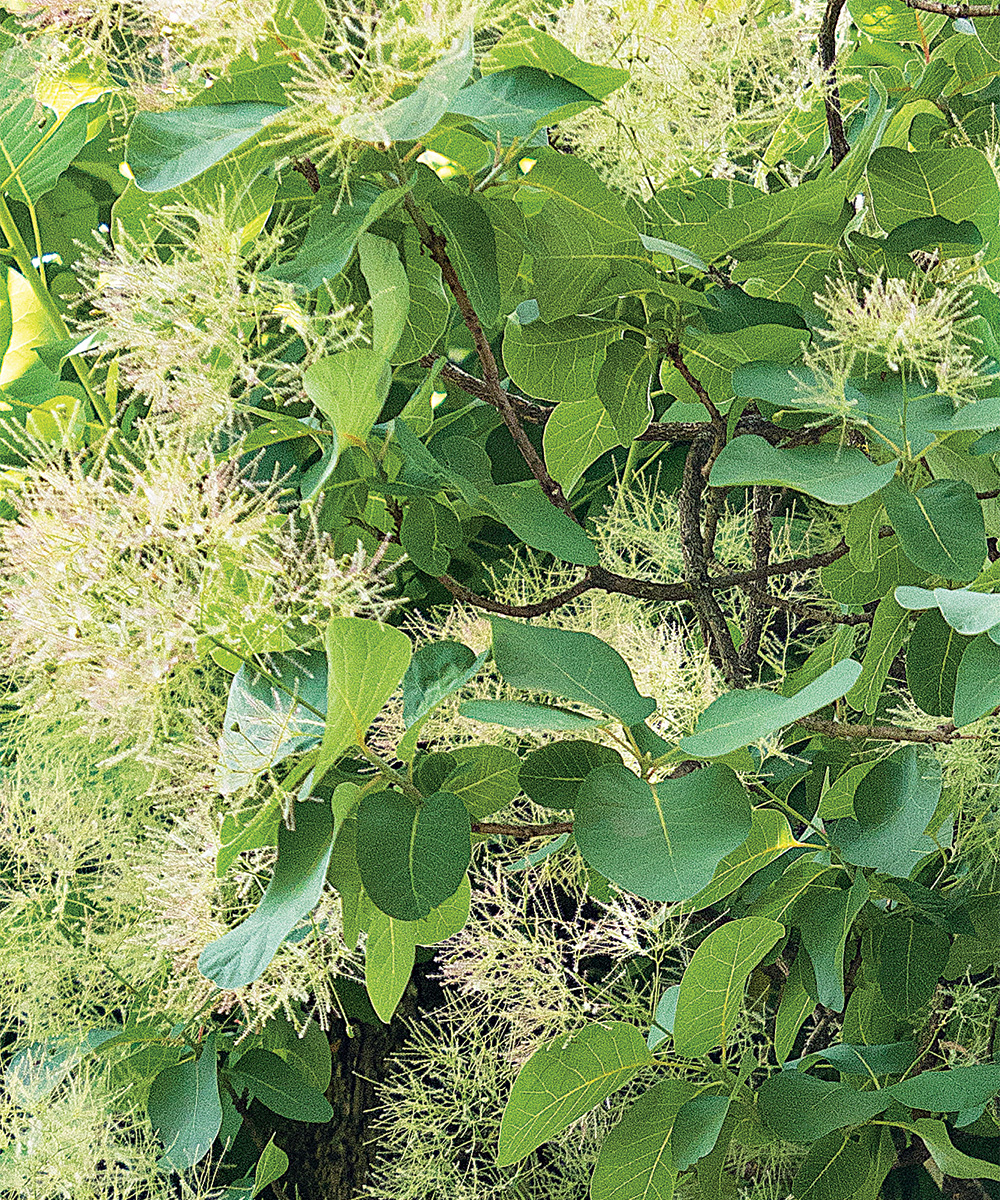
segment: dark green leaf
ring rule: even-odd
[[[595,1168],[591,1188],[591,1200],[669,1200],[673,1195],[677,1171],[671,1150],[671,1135],[677,1115],[688,1101],[697,1095],[697,1086],[682,1079],[667,1079],[654,1085],[636,1099],[606,1136]]]
[[[855,819],[847,818],[828,823],[828,833],[833,843],[847,862],[906,878],[923,856],[935,850],[937,844],[924,833],[934,814],[941,791],[941,771],[937,759],[911,745],[895,752],[878,763],[858,785],[854,798]]]
[[[621,655],[606,643],[588,633],[526,624],[491,616],[494,660],[503,678],[510,686],[530,691],[550,693],[578,703],[583,703],[616,717],[627,726],[643,721],[655,711],[655,701],[639,694],[627,665]]]
[[[847,704],[872,715],[876,712],[884,684],[897,654],[905,642],[909,629],[909,614],[897,603],[891,594],[881,600],[875,612],[868,643],[862,663],[862,672],[846,696]]]
[[[451,111],[472,118],[476,125],[486,133],[491,143],[495,143],[498,135],[506,146],[516,137],[525,142],[541,126],[565,118],[597,103],[593,96],[568,80],[531,66],[518,66],[511,69],[488,74],[458,93],[451,105]]]
[[[791,697],[784,697],[776,693],[757,688],[728,692],[717,698],[700,716],[694,733],[681,739],[680,747],[694,757],[717,757],[753,743],[841,698],[857,680],[862,666],[849,658],[837,663],[818,678]]]
[[[987,553],[982,507],[971,484],[956,480],[936,480],[914,493],[906,491],[901,485],[885,488],[883,499],[890,521],[897,533],[904,553],[913,563],[927,571],[953,580],[968,581],[978,575]]]
[[[240,1092],[247,1089],[271,1111],[290,1120],[325,1124],[333,1118],[334,1110],[321,1091],[311,1086],[282,1058],[268,1050],[253,1047],[239,1058],[232,1073],[233,1084]]]
[[[930,999],[947,965],[951,940],[944,931],[930,924],[900,917],[886,920],[877,927],[873,939],[873,952],[875,977],[890,1009],[903,1018],[914,1017]]]
[[[403,921],[414,921],[423,917],[457,891],[469,864],[471,850],[469,814],[461,800],[447,791],[436,792],[419,804],[399,793],[386,791],[364,794],[357,814],[357,860],[364,888],[374,903],[387,915]]]
[[[896,461],[876,466],[860,451],[847,447],[827,445],[789,449],[774,447],[758,435],[746,434],[737,437],[724,446],[712,468],[710,479],[711,486],[742,486],[760,484],[789,487],[831,504],[854,504],[884,487],[895,475]]]
[[[540,70],[549,75],[568,80],[600,101],[628,81],[628,71],[583,61],[543,29],[526,24],[505,33],[484,58],[482,68],[484,74],[504,68],[527,66]]]
[[[574,835],[585,861],[615,883],[646,899],[678,901],[690,898],[709,884],[721,859],[744,841],[752,828],[748,792],[730,768],[715,764],[684,776],[651,785],[622,766],[601,766],[589,773],[580,786],[574,806]]]
[[[471,719],[514,729],[528,729],[569,732],[591,729],[608,723],[607,718],[594,718],[559,707],[520,701],[469,701],[459,705],[460,714]]]
[[[794,1070],[782,1070],[764,1081],[757,1092],[759,1110],[766,1124],[782,1139],[803,1143],[815,1142],[837,1129],[863,1124],[886,1109],[893,1100],[887,1089],[876,1091],[859,1091],[847,1084],[827,1082]]]
[[[931,610],[922,614],[913,627],[908,644],[906,658],[906,679],[914,702],[926,713],[933,716],[950,716],[952,712],[959,664],[968,642],[949,625],[937,610]],[[903,592],[911,589],[896,589]]]
[[[932,1112],[953,1112],[974,1107],[987,1102],[1000,1091],[1000,1064],[979,1064],[924,1071],[892,1086],[890,1090],[894,1098],[907,1106]]]
[[[270,963],[279,945],[304,916],[314,908],[321,895],[332,848],[333,822],[329,803],[306,802],[295,805],[295,830],[282,825],[278,837],[278,859],[266,891],[255,911],[238,926],[206,947],[198,961],[200,971],[220,987],[229,989],[242,987],[258,978]]]
[[[836,1012],[843,1012],[845,1004],[844,983],[844,953],[846,940],[854,920],[869,898],[870,890],[866,877],[859,871],[849,888],[838,887],[843,877],[829,876],[812,883],[796,903],[789,916],[790,922],[800,928],[803,944],[812,963],[819,1002]]]
[[[966,726],[993,711],[1000,703],[1000,649],[987,632],[983,633],[968,643],[961,658],[956,678],[953,711],[953,719],[957,727]]]
[[[1000,623],[1000,595],[960,589],[936,588],[932,590],[914,587],[901,587],[896,589],[896,600],[905,608],[916,610],[938,607],[947,624],[961,635],[976,635],[987,631]]]
[[[150,1122],[156,1134],[164,1144],[164,1153],[157,1164],[162,1168],[182,1172],[201,1161],[209,1152],[222,1123],[222,1112],[217,1075],[217,1056],[213,1038],[208,1038],[198,1058],[165,1069],[156,1076],[150,1089],[147,1106]]]
[[[678,1171],[682,1171],[712,1151],[719,1137],[730,1103],[730,1097],[704,1094],[693,1098],[685,1103],[678,1113],[673,1123],[670,1144]]]
[[[800,1165],[792,1185],[792,1194],[796,1200],[852,1200],[857,1195],[859,1182],[869,1176],[871,1160],[866,1148],[843,1130],[836,1130],[815,1142]]]
[[[426,498],[419,498],[412,501],[406,506],[400,531],[400,540],[408,556],[419,569],[431,575],[438,576],[446,572],[451,560],[451,552],[461,544],[462,538],[461,524],[451,509],[442,504]]]
[[[167,112],[140,111],[132,120],[126,145],[126,160],[138,187],[147,192],[163,192],[191,180],[259,133],[267,123],[283,111],[282,105],[254,102],[242,102],[211,105],[198,105]]]
[[[627,446],[647,428],[652,414],[652,407],[649,397],[653,364],[650,354],[642,343],[629,339],[609,343],[597,378],[596,389],[602,405],[610,417],[621,444]]]
[[[493,328],[499,319],[500,293],[493,226],[488,215],[475,197],[443,186],[432,191],[429,198],[436,218],[435,229],[447,239],[447,252],[480,322],[486,328]]]
[[[520,771],[520,784],[524,791],[538,805],[559,810],[567,810],[573,807],[583,780],[597,767],[622,764],[621,755],[614,749],[592,741],[564,740],[551,743],[526,755]]]
[[[486,657],[485,653],[477,657],[470,648],[459,642],[447,640],[424,643],[413,655],[403,679],[403,721],[407,729],[433,710],[444,698],[458,690],[482,667]]]

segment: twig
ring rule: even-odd
[[[665,354],[681,375],[709,413],[713,425],[724,437],[725,429],[725,420],[717,407],[702,384],[690,371],[684,361],[679,343],[673,342],[664,347]]]
[[[832,161],[835,168],[850,152],[844,129],[835,67],[836,59],[836,28],[845,0],[828,0],[818,38],[821,66],[826,76],[827,86],[824,98]]]
[[[506,603],[482,596],[470,590],[448,575],[438,576],[438,581],[458,600],[484,610],[510,617],[532,618],[552,612],[585,592],[598,586],[588,572],[583,579],[566,589],[544,600],[522,605]]]
[[[810,717],[801,719],[795,724],[812,732],[835,738],[848,738],[931,744],[949,743],[963,736],[950,721],[933,730],[922,730],[889,724],[875,725],[860,725],[837,720],[829,720]]]
[[[541,457],[529,439],[520,421],[516,407],[505,389],[501,386],[498,367],[491,346],[473,306],[446,251],[446,239],[431,228],[408,191],[403,202],[418,230],[422,243],[440,269],[442,277],[453,297],[476,348],[490,402],[498,409],[513,440],[533,475],[552,504],[563,511],[573,520],[577,519],[560,485],[549,473]]]
[[[850,548],[843,541],[834,548],[811,556],[769,564],[765,567],[709,578],[709,585],[714,588],[724,588],[739,587],[746,583],[758,582],[776,575],[792,574],[821,568],[831,564],[848,553]]]
[[[481,834],[503,836],[510,836],[524,840],[552,836],[572,832],[573,826],[572,820],[544,825],[513,825],[500,823],[480,822],[473,822],[471,826],[473,834]]]

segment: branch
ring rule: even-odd
[[[850,552],[846,542],[842,541],[837,546],[830,550],[806,557],[773,563],[766,566],[724,576],[710,577],[708,583],[713,588],[724,588],[739,587],[746,583],[758,582],[771,576],[798,573],[821,568],[830,564]]]
[[[990,17],[1000,15],[1000,7],[980,4],[960,5],[940,3],[935,0],[902,0],[905,4],[911,8],[959,19],[963,18],[968,19],[980,17]]]
[[[446,251],[446,239],[430,227],[408,191],[404,203],[418,230],[422,243],[438,266],[472,338],[483,373],[486,395],[500,413],[519,451],[550,502],[576,521],[576,517],[559,483],[551,477],[542,459],[528,438],[519,418],[516,406],[500,382],[499,370],[492,349],[473,306]]]
[[[509,836],[521,839],[531,839],[551,836],[572,832],[573,821],[551,823],[547,825],[519,825],[501,824],[486,822],[472,822],[471,829],[474,834]]]
[[[681,375],[709,413],[713,425],[724,435],[725,429],[725,420],[715,404],[702,384],[690,371],[684,361],[679,343],[674,342],[665,346],[665,354]]]
[[[836,738],[853,738],[929,744],[949,743],[963,737],[951,722],[946,723],[934,730],[921,730],[889,724],[879,725],[859,725],[836,720],[827,720],[809,717],[800,720],[795,724],[809,731]]]
[[[772,517],[774,494],[771,487],[764,485],[755,485],[752,489],[752,514],[751,545],[754,569],[766,570],[769,565],[772,541]],[[745,621],[744,638],[739,650],[739,658],[745,670],[751,670],[758,657],[766,613],[771,597],[766,590],[746,589],[749,607]]]
[[[873,613],[843,614],[812,606],[808,603],[779,597],[750,588],[744,588],[745,593],[756,602],[765,606],[795,614],[803,619],[815,622],[839,624],[850,626],[873,623]]]
[[[701,526],[701,500],[706,486],[704,472],[716,446],[716,427],[709,428],[693,442],[685,460],[682,483],[678,493],[681,550],[691,602],[697,614],[704,641],[717,665],[721,668],[731,688],[745,687],[744,670],[734,645],[731,632],[708,580],[706,551]]]
[[[503,602],[479,595],[464,586],[448,575],[437,577],[439,582],[458,600],[484,610],[510,617],[532,618],[552,612],[585,592],[598,586],[588,571],[584,578],[566,589],[542,601],[520,605]]]
[[[828,0],[818,38],[820,61],[827,80],[827,88],[824,100],[833,166],[837,166],[848,154],[849,148],[844,129],[835,67],[836,59],[836,28],[845,0]]]

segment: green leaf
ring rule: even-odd
[[[792,1194],[796,1200],[852,1200],[856,1196],[859,1181],[867,1177],[871,1167],[871,1159],[867,1149],[844,1130],[836,1130],[815,1142],[799,1166],[792,1187]]]
[[[56,186],[61,174],[74,160],[85,143],[89,110],[83,106],[73,109],[60,122],[51,108],[43,108],[29,87],[5,66],[0,73],[0,195],[7,194],[16,200],[33,204]]]
[[[845,696],[848,704],[871,715],[876,712],[883,687],[896,656],[906,640],[909,629],[909,615],[890,594],[880,601],[874,615],[869,638],[862,664],[861,674]]]
[[[564,512],[551,504],[535,479],[527,481],[484,487],[481,494],[487,511],[530,547],[550,553],[562,561],[587,566],[599,566],[599,555],[596,547],[581,527]]]
[[[136,114],[129,128],[125,157],[137,186],[145,192],[162,192],[180,185],[194,178],[254,137],[284,109],[282,105],[254,102],[197,105],[167,112],[142,111]]]
[[[369,925],[365,951],[365,983],[372,1004],[378,1017],[386,1024],[390,1022],[409,980],[414,965],[417,929],[417,923],[397,920],[376,909]]]
[[[1000,1064],[978,1064],[937,1070],[927,1070],[893,1085],[890,1090],[896,1100],[912,1108],[936,1112],[955,1112],[985,1104],[1000,1091]]]
[[[592,771],[602,766],[623,765],[621,755],[615,749],[596,742],[577,740],[560,740],[535,750],[526,756],[520,770],[520,786],[537,805],[558,810],[567,810],[573,807],[582,783]]]
[[[794,1070],[785,1069],[767,1078],[757,1090],[758,1108],[766,1124],[783,1140],[801,1143],[812,1143],[839,1129],[863,1124],[886,1109],[892,1100],[889,1090],[859,1091],[847,1084],[827,1082]]]
[[[240,1091],[247,1090],[271,1111],[290,1120],[325,1124],[333,1118],[334,1110],[321,1091],[311,1086],[283,1059],[267,1049],[253,1048],[239,1058],[231,1075],[234,1086]]]
[[[861,665],[849,658],[836,664],[792,697],[783,697],[776,693],[757,688],[728,692],[717,698],[700,716],[694,733],[681,739],[680,747],[693,757],[717,757],[752,744],[844,696],[861,674]]]
[[[322,893],[333,842],[332,812],[328,803],[304,802],[295,805],[295,830],[282,825],[278,837],[278,857],[271,880],[258,906],[246,920],[203,950],[198,961],[199,971],[221,988],[230,989],[242,987],[258,978],[268,966],[281,943],[302,918],[314,908]]]
[[[884,487],[895,475],[897,460],[876,466],[858,449],[829,445],[784,449],[772,446],[758,435],[745,434],[737,437],[724,446],[712,467],[709,481],[712,486],[747,486],[753,484],[765,484],[792,488],[830,504],[853,505]]]
[[[813,883],[799,899],[790,914],[790,921],[800,928],[803,943],[813,967],[818,1001],[836,1012],[843,1012],[845,1005],[843,960],[846,940],[854,920],[869,898],[870,890],[866,877],[859,871],[849,889],[837,886],[842,877],[832,876]]]
[[[902,917],[888,919],[876,927],[872,945],[875,977],[888,1007],[900,1016],[906,1018],[915,1016],[930,999],[947,965],[950,951],[950,938],[944,931],[930,924]]]
[[[427,574],[438,576],[446,572],[450,563],[452,551],[460,545],[462,540],[461,524],[451,508],[427,498],[417,498],[406,506],[400,531],[400,538],[403,548],[416,566]]]
[[[730,1106],[730,1097],[702,1094],[686,1102],[675,1118],[671,1138],[671,1145],[677,1169],[682,1172],[695,1162],[711,1153],[715,1146]]]
[[[677,1175],[670,1144],[675,1119],[683,1106],[697,1094],[697,1086],[682,1079],[667,1079],[651,1087],[634,1101],[603,1141],[591,1184],[591,1200],[671,1200]]]
[[[527,729],[568,732],[593,729],[607,724],[607,718],[594,718],[560,707],[520,701],[502,701],[470,701],[459,705],[459,712],[464,717],[513,729]]]
[[[855,24],[872,39],[891,43],[906,42],[928,45],[947,22],[938,15],[925,12],[917,12],[909,8],[900,0],[849,0],[848,9]]]
[[[424,643],[413,655],[403,679],[403,725],[408,729],[428,714],[447,697],[463,686],[485,663],[487,653],[478,656],[468,647],[456,641],[445,640]]]
[[[223,1122],[217,1075],[217,1056],[213,1037],[208,1037],[197,1060],[191,1059],[163,1070],[155,1077],[149,1092],[147,1108],[151,1126],[164,1145],[164,1153],[156,1164],[162,1169],[183,1171],[197,1164],[208,1154]]]
[[[521,179],[518,195],[519,200],[527,191],[555,200],[581,224],[604,242],[638,241],[638,232],[618,196],[603,183],[595,170],[581,159],[552,150],[538,151],[536,160],[529,173]]]
[[[746,790],[730,767],[714,764],[684,776],[651,785],[620,765],[596,767],[581,783],[574,806],[574,834],[581,853],[588,864],[619,885],[648,900],[687,900],[709,884],[721,859],[746,840],[751,828],[751,808]]]
[[[454,894],[442,903],[434,908],[428,916],[417,921],[407,923],[411,926],[413,939],[417,946],[427,947],[436,945],[452,937],[463,929],[469,918],[471,902],[471,886],[467,874]]]
[[[395,364],[407,364],[415,361],[431,351],[445,332],[451,309],[449,300],[445,293],[439,266],[428,255],[421,253],[421,245],[416,230],[408,227],[404,236],[405,265],[409,289],[410,300],[405,327],[391,360]],[[430,392],[433,388],[428,388],[427,400],[429,409]],[[433,376],[429,375],[425,382],[432,382]],[[409,419],[409,415],[404,408],[403,416]]]
[[[482,326],[490,330],[499,321],[500,289],[496,257],[496,245],[492,222],[477,197],[442,186],[431,191],[429,197],[437,231],[446,237],[448,256]]]
[[[962,635],[976,635],[987,631],[1000,623],[1000,595],[959,589],[936,588],[932,590],[914,587],[898,587],[896,591],[896,600],[905,608],[916,610],[938,607],[947,624]]]
[[[598,381],[610,342],[617,336],[618,330],[614,324],[592,318],[572,316],[549,323],[539,320],[524,325],[515,312],[506,323],[503,347],[504,364],[512,380],[527,395],[552,402],[585,401],[598,395]]]
[[[907,152],[893,147],[882,147],[872,154],[867,170],[874,213],[882,228],[891,231],[913,218],[939,216],[953,222],[972,221],[986,240],[994,238],[1000,221],[1000,192],[989,162],[980,150],[970,147],[937,147],[932,151]]]
[[[1000,1181],[1000,1166],[985,1160],[974,1158],[957,1149],[951,1141],[945,1122],[924,1118],[910,1124],[898,1123],[900,1127],[916,1133],[923,1141],[940,1172],[956,1179],[969,1179],[976,1180],[987,1179]]]
[[[272,767],[289,755],[312,747],[322,735],[323,719],[310,710],[316,709],[321,713],[326,710],[326,662],[322,653],[293,651],[286,654],[268,654],[269,675],[258,674],[250,665],[242,665],[231,682],[220,742],[219,790],[225,796],[249,784],[259,773]],[[299,698],[310,705],[309,710],[299,703]]]
[[[307,367],[302,377],[306,393],[336,431],[339,451],[347,444],[364,446],[388,393],[391,381],[391,369],[387,357],[369,348],[351,348],[317,360]]]
[[[459,798],[446,791],[436,792],[418,805],[408,797],[391,791],[367,792],[361,799],[357,816],[357,862],[366,892],[379,909],[398,920],[413,921],[426,916],[458,889],[469,865],[471,850],[470,816]]]
[[[1000,649],[987,632],[972,640],[966,647],[960,661],[956,678],[953,711],[953,719],[956,726],[962,727],[970,724],[991,712],[1000,704]]]
[[[413,92],[376,113],[358,111],[347,116],[341,124],[342,133],[359,141],[381,144],[416,140],[431,130],[445,114],[471,73],[475,61],[471,31],[454,40],[451,48],[421,80]]]
[[[906,679],[912,698],[921,710],[932,716],[950,716],[952,712],[959,666],[968,641],[949,626],[938,611],[931,610],[922,614],[912,629],[906,655]],[[900,588],[896,593],[912,590]]]
[[[523,25],[504,34],[483,59],[482,72],[486,74],[508,68],[527,66],[541,71],[548,75],[568,80],[600,101],[629,80],[628,71],[583,61],[543,29],[527,25]]]
[[[844,604],[861,605],[880,600],[898,585],[923,582],[927,573],[914,565],[904,556],[898,538],[879,539],[876,559],[873,569],[867,570],[858,565],[852,555],[847,555],[821,570],[821,582],[834,599]]]
[[[611,420],[622,446],[627,446],[647,428],[652,415],[652,405],[649,398],[653,365],[652,358],[642,343],[630,339],[610,342],[596,382],[597,395]]]
[[[554,694],[575,702],[587,704],[607,714],[616,716],[626,727],[642,722],[655,711],[655,700],[639,695],[627,664],[618,652],[592,634],[520,623],[499,617],[491,617],[494,660],[503,678],[511,687]]]
[[[918,250],[942,248],[945,257],[969,257],[983,247],[984,239],[971,221],[964,220],[957,224],[939,216],[916,218],[897,227],[890,233],[885,243],[886,253],[906,255]]]
[[[372,351],[388,359],[395,351],[406,324],[410,303],[408,280],[395,243],[363,231],[358,238],[359,262],[369,291],[373,322]]]
[[[598,102],[594,96],[566,79],[552,75],[536,67],[520,65],[510,69],[484,75],[477,81],[462,89],[451,104],[450,111],[472,118],[475,124],[488,136],[490,143],[496,143],[497,136],[505,146],[517,138],[525,142],[541,127],[580,112]]]
[[[913,563],[929,572],[960,581],[969,581],[977,576],[987,555],[984,521],[982,507],[971,484],[956,480],[936,480],[913,494],[899,486],[885,488],[883,499],[890,521],[897,533],[904,553]]]
[[[752,813],[752,826],[746,840],[720,860],[709,884],[683,905],[684,912],[694,912],[709,906],[731,894],[751,876],[793,847],[799,845],[790,828],[786,817],[775,809],[755,808]]]
[[[854,798],[855,819],[846,818],[828,823],[828,835],[846,862],[865,867],[872,867],[886,874],[907,878],[921,858],[937,849],[937,843],[924,832],[933,817],[941,792],[941,768],[933,754],[922,753],[912,745],[895,752],[878,763],[858,784]]]
[[[327,1033],[312,1019],[300,1034],[293,1023],[282,1010],[267,1020],[261,1035],[262,1048],[272,1051],[285,1061],[308,1085],[321,1093],[326,1091],[332,1076],[332,1053]]]
[[[442,788],[459,798],[473,819],[479,820],[504,807],[515,797],[520,789],[519,779],[520,761],[513,751],[501,746],[487,744],[457,747],[449,753],[456,766],[443,780]]]
[[[285,1173],[289,1165],[289,1160],[287,1155],[281,1148],[275,1145],[273,1133],[262,1152],[255,1169],[252,1196],[256,1196]]]
[[[312,291],[341,273],[347,265],[360,235],[375,221],[401,200],[409,189],[404,187],[383,191],[364,178],[353,183],[349,202],[321,192],[326,201],[313,208],[304,242],[293,259],[262,271],[265,277],[289,282],[306,291]]]
[[[557,405],[546,421],[543,436],[543,450],[546,467],[568,497],[587,468],[608,450],[622,443],[609,415],[596,395],[582,401]]]
[[[804,949],[800,949],[795,958],[784,983],[774,1026],[774,1052],[779,1064],[783,1064],[792,1051],[799,1031],[807,1018],[815,1009],[815,981],[810,961]]]
[[[497,1162],[502,1167],[516,1163],[631,1080],[640,1068],[655,1061],[635,1026],[619,1022],[612,1022],[606,1025],[591,1024],[569,1039],[542,1047],[531,1056],[517,1077],[502,1117]]]
[[[328,714],[317,772],[321,774],[352,746],[361,745],[367,729],[402,680],[411,658],[411,646],[408,638],[398,629],[358,617],[337,617],[328,622],[325,639],[328,667]]]
[[[742,1006],[746,981],[754,969],[785,934],[785,928],[777,922],[756,916],[731,921],[711,933],[697,948],[682,977],[673,1031],[674,1049],[680,1056],[698,1058],[718,1047],[726,1047]]]

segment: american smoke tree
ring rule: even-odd
[[[1000,1196],[998,1017],[1000,674],[1000,8],[902,0],[622,5],[232,0],[217,4],[10,4],[0,29],[2,637],[5,690],[0,859],[3,1079],[0,1192],[9,1197],[512,1197],[599,1200]]]

